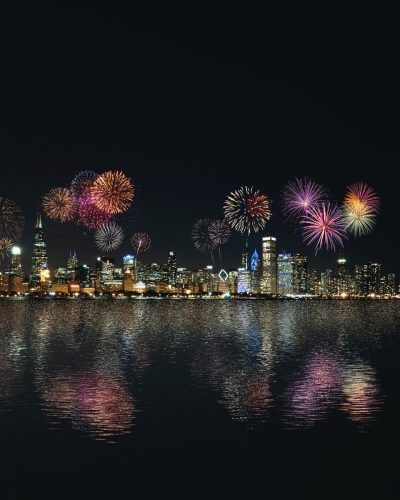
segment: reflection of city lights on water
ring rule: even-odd
[[[104,375],[94,372],[80,374],[61,374],[49,381],[43,393],[43,399],[45,403],[45,412],[52,417],[71,419],[73,423],[77,428],[86,430],[99,439],[125,434],[129,432],[133,424],[134,414],[134,406],[132,397],[123,383],[109,375]]]
[[[333,354],[327,353],[318,353],[309,359],[304,373],[301,379],[294,382],[293,386],[289,389],[286,399],[284,413],[284,421],[291,426],[311,426],[317,421],[326,418],[331,410],[339,399],[340,395],[340,370],[341,366],[339,360]]]
[[[345,370],[343,377],[343,393],[345,400],[342,405],[342,409],[347,415],[350,420],[358,423],[363,424],[373,421],[382,408],[383,402],[376,379],[375,373],[372,368],[362,363],[351,365]]]

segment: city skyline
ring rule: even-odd
[[[176,252],[170,250],[166,261],[143,263],[140,247],[146,234],[138,232],[137,253],[125,255],[120,263],[111,255],[98,256],[87,263],[79,261],[76,250],[70,250],[67,260],[53,268],[49,267],[46,237],[42,218],[39,213],[36,222],[31,258],[30,273],[23,270],[21,248],[15,245],[10,248],[8,254],[2,261],[3,271],[0,275],[0,289],[3,293],[80,294],[92,296],[101,293],[129,294],[134,293],[182,295],[210,294],[268,296],[339,297],[343,298],[352,297],[399,296],[396,273],[389,272],[379,263],[372,261],[350,265],[342,251],[334,264],[320,272],[309,264],[306,255],[280,250],[275,236],[260,236],[260,252],[250,250],[247,237],[238,260],[240,266],[224,269],[221,254],[219,263],[214,259],[202,268],[192,269],[178,264]]]

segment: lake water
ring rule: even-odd
[[[32,498],[39,494],[44,498],[112,498],[142,496],[151,497],[161,486],[164,496],[172,492],[189,498],[197,494],[226,497],[239,492],[247,498],[259,493],[268,498],[396,498],[398,494],[399,409],[400,301],[337,301],[179,300],[60,301],[0,300],[0,417],[2,498]]]

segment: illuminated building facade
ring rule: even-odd
[[[32,266],[30,279],[30,283],[31,287],[35,287],[39,286],[40,282],[44,282],[43,275],[44,277],[43,271],[47,270],[48,266],[47,249],[46,243],[44,238],[43,225],[42,220],[40,215],[39,215],[35,226],[34,241],[32,259]]]
[[[20,247],[14,245],[11,249],[11,260],[10,264],[9,273],[10,274],[21,277],[23,276],[22,265],[21,255],[21,251]]]
[[[262,264],[261,287],[261,293],[266,294],[277,294],[277,255],[276,251],[277,245],[276,238],[271,236],[267,236],[262,238]]]
[[[307,257],[299,254],[293,254],[293,294],[307,294],[307,282],[308,272],[307,261]]]
[[[70,254],[67,263],[67,279],[68,281],[72,281],[76,279],[76,274],[78,266],[78,261],[76,252],[74,251],[75,252],[70,252]]]
[[[282,253],[278,255],[277,263],[278,283],[278,293],[281,295],[289,295],[293,294],[294,270],[294,262],[293,257],[291,253]]]
[[[244,293],[248,294],[251,293],[251,271],[247,270],[244,268],[239,268],[238,270],[237,283],[237,293],[241,294]]]
[[[168,257],[167,263],[168,283],[169,286],[174,289],[176,285],[177,273],[177,262],[175,253],[172,251],[170,251]]]

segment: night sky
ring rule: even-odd
[[[46,11],[20,11],[2,15],[1,104],[0,195],[15,200],[22,208],[27,220],[22,243],[27,268],[31,252],[34,220],[42,195],[52,187],[67,186],[78,171],[88,169],[96,170],[123,169],[141,188],[141,211],[135,229],[149,232],[154,245],[143,260],[165,262],[168,250],[176,250],[179,266],[202,266],[210,263],[210,259],[194,250],[190,236],[193,223],[200,217],[221,217],[225,195],[242,185],[253,185],[272,196],[274,215],[264,234],[277,235],[279,250],[296,251],[313,255],[279,213],[280,188],[294,176],[308,175],[325,184],[335,198],[341,199],[347,184],[362,179],[373,185],[382,200],[382,209],[374,233],[346,244],[345,253],[351,263],[375,260],[383,263],[385,272],[400,272],[397,241],[399,187],[395,177],[399,163],[399,97],[400,81],[398,23],[377,17],[358,17],[338,11],[270,11],[253,16],[237,11],[75,10],[49,6]],[[81,262],[92,264],[98,253],[91,237],[71,225],[44,222],[51,266],[64,265],[70,249],[75,249]],[[238,267],[242,240],[237,234],[223,250],[225,267]],[[318,266],[333,265],[335,255],[326,253],[311,262]],[[128,242],[114,256],[119,257],[130,252]],[[260,235],[250,241],[259,246]]]

